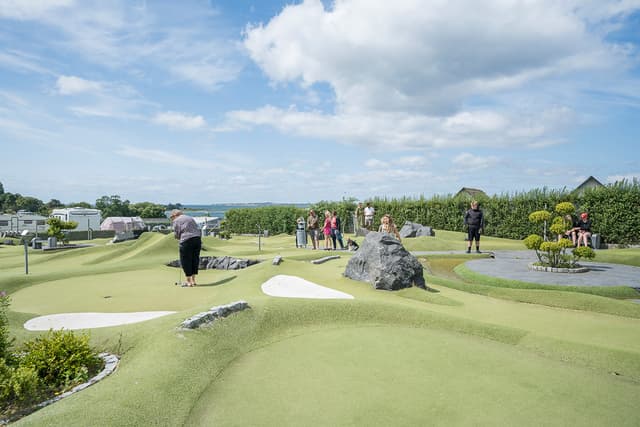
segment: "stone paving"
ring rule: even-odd
[[[529,270],[528,264],[538,261],[534,251],[528,250],[520,251],[501,251],[483,252],[493,254],[492,258],[473,258],[464,264],[471,270],[484,275],[506,279],[541,284],[573,286],[627,286],[640,289],[640,267],[636,267],[618,264],[601,263],[597,262],[597,258],[592,262],[580,262],[581,265],[589,267],[589,271],[582,273],[555,273]],[[411,252],[415,255],[428,255],[436,252]],[[464,251],[439,252],[441,253],[464,254]]]

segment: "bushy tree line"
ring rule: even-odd
[[[640,244],[640,184],[636,179],[631,182],[623,181],[578,193],[562,190],[537,189],[521,193],[496,195],[477,199],[485,214],[486,223],[484,233],[491,236],[521,240],[538,231],[536,225],[528,220],[529,213],[536,211],[553,209],[558,203],[569,202],[576,206],[576,215],[582,212],[589,212],[593,233],[600,234],[604,242],[623,244]],[[416,199],[406,198],[391,199],[375,198],[370,200],[376,211],[374,221],[375,225],[385,213],[391,214],[399,228],[407,221],[418,223],[437,229],[455,231],[465,231],[463,217],[471,199],[467,196],[449,196]],[[308,210],[294,207],[270,206],[269,207],[234,209],[226,213],[227,229],[234,233],[256,233],[257,223],[274,234],[295,232],[296,217],[307,217]],[[336,210],[342,219],[347,231],[351,231],[353,215],[357,205],[355,199],[345,199],[338,202],[323,201],[311,205],[322,219],[324,210]]]
[[[95,205],[85,202],[75,202],[65,205],[57,199],[52,199],[46,203],[34,197],[24,196],[18,193],[5,192],[2,184],[0,181],[0,213],[15,213],[21,210],[32,212],[45,216],[50,215],[51,211],[56,208],[73,207],[95,208],[100,210],[103,218],[114,216],[139,216],[143,218],[155,218],[164,217],[166,209],[171,209],[163,205],[150,202],[143,202],[131,204],[129,200],[122,200],[119,195],[103,196],[95,201]],[[179,204],[170,206],[182,206]]]

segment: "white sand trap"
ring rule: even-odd
[[[313,283],[299,277],[286,275],[276,275],[263,283],[261,287],[263,292],[268,295],[276,297],[297,298],[337,299],[354,299],[352,295],[329,288]]]
[[[40,331],[52,329],[57,330],[63,329],[68,330],[87,329],[107,327],[136,323],[145,321],[175,313],[174,311],[153,311],[149,312],[115,313],[71,313],[47,315],[34,318],[27,321],[24,325],[25,329],[33,331]]]

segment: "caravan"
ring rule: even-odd
[[[88,231],[90,230],[94,231],[100,229],[101,217],[101,211],[97,209],[84,208],[78,207],[71,208],[66,208],[54,209],[52,212],[51,217],[56,217],[66,222],[73,221],[79,223],[75,231]]]
[[[0,233],[3,235],[19,235],[22,231],[27,230],[32,233],[46,233],[48,226],[46,223],[47,217],[30,212],[21,210],[14,214],[0,214]]]

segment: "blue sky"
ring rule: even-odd
[[[591,175],[604,183],[640,178],[640,0],[439,1],[415,0],[264,1],[0,0],[0,179],[6,191],[67,203],[83,201],[93,203],[103,195],[118,195],[133,202],[150,201],[162,203],[287,202],[305,203],[354,197],[414,197],[453,194],[463,187],[479,188],[491,195],[526,191],[535,188],[572,189]]]

